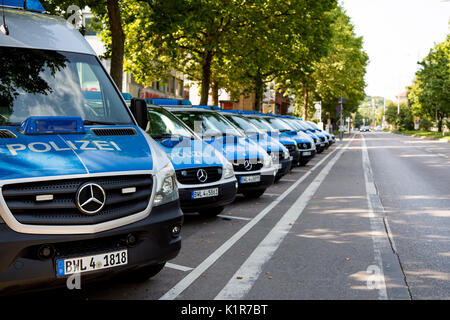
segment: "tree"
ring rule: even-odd
[[[201,82],[201,104],[207,104],[212,77],[212,68],[215,60],[220,60],[224,54],[224,41],[228,38],[227,35],[245,24],[247,19],[243,13],[246,7],[254,5],[250,2],[229,0],[224,1],[216,0],[176,0],[172,1],[160,0],[148,0],[140,9],[134,22],[127,26],[129,36],[126,56],[127,60],[126,66],[136,77],[137,81],[145,85],[161,78],[170,70],[174,69],[188,75],[189,79]]]
[[[430,53],[425,57],[423,61],[419,62],[420,68],[416,73],[416,77],[413,84],[409,89],[408,99],[411,103],[412,109],[416,115],[433,119],[437,118],[438,122],[438,131],[441,132],[444,118],[450,116],[450,33],[444,42],[440,43],[430,50]]]
[[[130,1],[108,0],[102,0],[98,1],[90,0],[50,0],[45,3],[46,10],[50,13],[63,16],[67,19],[71,13],[67,12],[70,5],[75,5],[81,8],[88,6],[100,22],[100,31],[102,31],[102,39],[105,43],[106,51],[104,58],[111,58],[111,65],[110,74],[120,91],[122,89],[122,83],[123,75],[125,34],[123,28],[123,17],[127,11],[125,8]]]
[[[344,114],[354,113],[365,96],[364,90],[366,85],[364,78],[368,61],[368,56],[363,50],[362,37],[355,37],[354,28],[345,12],[341,7],[337,7],[332,13],[332,18],[334,22],[332,26],[333,34],[331,41],[331,49],[329,53],[314,64],[314,71],[311,76],[312,82],[311,93],[304,103],[303,108],[307,108],[310,104],[311,98],[322,101],[323,115],[327,114],[332,118],[337,118],[336,109],[339,98],[342,94],[347,102],[344,106]],[[303,93],[305,96],[305,89]]]

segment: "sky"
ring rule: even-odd
[[[449,27],[450,13],[450,0],[339,0],[346,11],[355,27],[356,36],[363,36],[365,50],[369,56],[370,60],[365,78],[367,83],[366,94],[372,96],[381,96],[393,100],[398,93],[406,91],[406,87],[412,83],[415,73],[418,69],[417,62],[423,59],[434,45],[445,40],[446,36],[450,31]]]

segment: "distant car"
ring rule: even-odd
[[[363,126],[360,128],[360,132],[370,132],[370,127],[368,126]]]
[[[378,125],[377,127],[376,125],[375,131],[382,131],[382,127]]]

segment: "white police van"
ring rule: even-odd
[[[109,275],[125,272],[130,279],[143,280],[158,273],[166,262],[177,255],[181,246],[180,230],[184,216],[180,208],[173,164],[159,145],[141,129],[147,127],[148,115],[145,100],[133,99],[129,108],[92,49],[78,31],[62,19],[44,14],[10,7],[19,1],[2,0],[5,6],[0,9],[0,16],[6,24],[0,33],[0,285],[1,294],[66,285],[67,278],[77,273],[83,282]],[[25,1],[30,6],[35,1]]]

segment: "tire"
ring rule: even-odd
[[[265,190],[265,189],[263,190],[259,190],[248,192],[243,192],[244,197],[251,199],[255,199],[260,197],[264,194]]]
[[[125,273],[124,276],[129,282],[144,282],[158,274],[164,267],[165,265],[165,261],[164,263],[155,265],[151,265],[139,268]]]
[[[276,176],[274,182],[278,182],[283,176]]]
[[[197,212],[202,216],[209,217],[211,217],[216,216],[221,213],[224,209],[224,208],[222,205],[221,207],[217,207],[201,210]]]

